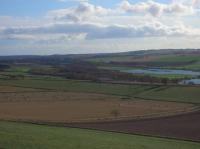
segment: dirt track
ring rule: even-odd
[[[98,123],[78,124],[67,125],[70,126],[77,127],[94,129],[112,131],[127,133],[134,134],[140,134],[145,135],[156,136],[174,138],[183,139],[187,140],[200,141],[200,110],[199,112],[182,115],[170,117],[163,118],[151,119],[136,121],[113,122]]]

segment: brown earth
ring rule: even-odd
[[[127,133],[132,134],[136,134],[152,136],[164,137],[175,138],[179,139],[196,141],[200,142],[200,111],[198,112],[190,113],[177,116],[159,118],[142,120],[133,120],[117,122],[113,122],[95,123],[73,124],[69,125],[69,124],[66,126],[85,128],[103,130],[110,131]]]
[[[98,94],[79,93],[65,92],[25,92],[23,93],[0,93],[0,119],[13,120],[35,121],[50,122],[58,122],[62,123],[77,122],[109,121],[113,120],[138,119],[150,117],[157,117],[169,115],[173,115],[194,110],[196,107],[191,104],[180,103],[170,102],[165,102],[145,100],[138,100],[134,99],[128,100],[122,99],[121,97]],[[111,111],[115,111],[114,113]]]

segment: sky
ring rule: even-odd
[[[0,0],[0,55],[40,55],[63,54],[102,53],[120,52],[140,50],[157,49],[174,49],[179,48],[183,49],[190,48],[200,49],[200,0]]]

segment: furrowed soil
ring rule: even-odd
[[[117,122],[113,122],[95,123],[89,123],[79,124],[67,125],[70,126],[82,128],[85,128],[103,130],[110,131],[127,133],[132,134],[136,134],[161,137],[175,138],[178,139],[188,140],[200,142],[200,112],[193,112],[195,113],[190,113],[176,116],[159,118],[142,120],[134,120]]]

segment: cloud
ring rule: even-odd
[[[200,8],[200,0],[193,0],[193,7],[198,8]]]
[[[134,4],[130,4],[129,1],[125,0],[119,5],[120,7],[120,8],[126,12],[134,14],[149,14],[155,17],[158,17],[164,15],[190,15],[194,13],[193,7],[191,6],[185,5],[182,3],[176,3],[164,4],[160,3],[150,0],[146,2],[141,2]]]
[[[183,25],[181,25],[167,26],[159,22],[156,22],[152,23],[136,26],[132,25],[133,26],[117,25],[104,25],[94,24],[74,23],[54,24],[46,26],[30,27],[22,28],[24,27],[7,28],[1,29],[0,32],[0,38],[3,39],[22,39],[31,40],[29,39],[36,40],[59,40],[63,39],[67,40],[71,39],[79,39],[83,40],[84,39],[88,40],[99,39],[106,39],[129,38],[134,38],[155,37],[159,37],[182,36],[196,36],[200,35],[200,31],[198,30],[194,30],[190,28],[187,28]]]
[[[115,11],[111,9],[107,9],[100,6],[96,6],[91,4],[87,2],[82,2],[84,3],[80,3],[77,7],[62,9],[51,11],[49,12],[47,16],[56,20],[62,20],[76,22],[82,22],[90,20],[92,18],[106,16],[110,15],[115,13]]]
[[[195,14],[196,10],[193,6],[194,4],[188,4],[181,2],[173,2],[168,4],[156,2],[151,0],[149,0],[145,2],[140,2],[132,4],[127,0],[123,0],[121,3],[114,8],[105,8],[101,6],[97,6],[92,4],[88,2],[82,2],[77,5],[79,6],[69,7],[71,8],[61,9],[55,10],[48,12],[47,17],[52,19],[55,21],[73,22],[80,23],[103,22],[106,18],[110,17],[114,18],[115,17],[120,17],[122,18],[128,16],[143,16],[150,15],[155,17],[168,16],[182,16],[191,15]],[[199,0],[194,0],[194,3]]]
[[[85,40],[98,39],[105,39],[128,38],[155,37],[176,36],[195,36],[200,34],[199,29],[195,29],[191,27],[187,27],[180,21],[173,21],[173,23],[169,23],[167,24],[159,19],[159,16],[165,15],[184,14],[188,14],[192,13],[191,5],[186,6],[183,2],[175,2],[167,4],[158,3],[151,0],[144,2],[139,2],[134,4],[130,4],[127,0],[124,0],[120,5],[113,9],[105,8],[100,6],[96,6],[87,2],[82,2],[77,6],[64,9],[61,9],[48,12],[48,14],[50,25],[44,25],[42,26],[38,24],[44,24],[45,22],[41,23],[37,23],[37,25],[31,25],[11,27],[10,26],[6,27],[0,28],[0,38],[14,40],[14,39],[21,40],[33,40],[37,41],[58,40],[80,40],[87,39]],[[137,19],[144,18],[139,24],[135,21],[130,22],[129,24],[118,21],[117,24],[111,22],[107,23],[98,20],[104,20],[107,18],[121,20],[125,17],[131,18],[131,14],[149,14],[153,16],[158,19],[153,18],[145,20],[144,17],[139,15]],[[196,4],[198,0],[194,0],[193,3]]]

